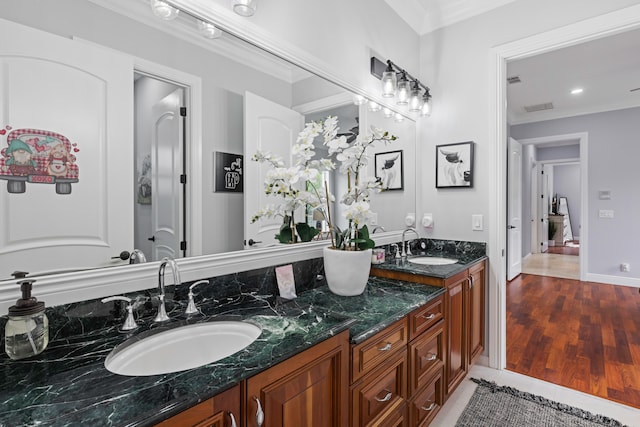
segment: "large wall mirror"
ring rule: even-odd
[[[297,114],[298,125],[334,114],[339,117],[341,132],[367,133],[372,125],[389,131],[400,138],[392,145],[376,147],[378,164],[399,159],[402,163],[402,185],[374,196],[372,204],[377,224],[387,231],[404,229],[405,214],[415,212],[416,124],[409,118],[400,121],[362,105],[355,105],[353,94],[342,87],[223,31],[219,38],[205,38],[196,18],[183,11],[174,21],[162,21],[153,14],[147,0],[58,0],[51,2],[24,0],[4,4],[2,19],[24,26],[20,31],[39,31],[31,43],[4,37],[0,53],[5,72],[3,104],[0,141],[5,175],[9,175],[9,157],[15,164],[19,150],[36,169],[54,167],[55,150],[62,150],[63,168],[75,164],[79,170],[78,180],[61,187],[23,180],[23,185],[0,179],[0,258],[0,281],[16,270],[41,271],[95,268],[128,264],[118,257],[122,251],[141,250],[149,261],[166,256],[187,257],[253,250],[247,243],[247,220],[253,215],[246,200],[258,191],[247,177],[253,152],[245,152],[252,122],[246,111],[259,115],[250,103],[256,100],[270,113],[270,104]],[[31,52],[53,35],[65,37],[64,43],[52,42],[41,60]],[[53,183],[67,183],[65,174],[34,173]],[[35,129],[44,133],[10,133],[17,129]],[[65,47],[71,43],[79,49],[68,56]],[[243,171],[241,192],[237,173],[223,173]],[[371,159],[370,174],[375,174],[375,160]],[[106,104],[117,97],[121,105]],[[186,185],[179,183],[186,173]]]

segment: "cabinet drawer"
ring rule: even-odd
[[[440,368],[433,377],[430,378],[426,386],[419,391],[409,403],[409,421],[411,426],[428,426],[444,403],[444,391],[443,372]]]
[[[412,396],[419,388],[423,387],[430,378],[432,374],[443,367],[445,354],[444,341],[444,321],[441,321],[421,336],[409,344],[409,396]]]
[[[386,425],[377,422],[386,418],[388,413],[403,411],[406,395],[406,364],[406,350],[397,352],[377,369],[371,372],[361,380],[355,384],[351,388],[352,426]]]
[[[405,317],[382,331],[352,348],[352,361],[351,380],[354,382],[361,378],[381,363],[388,359],[390,355],[399,350],[405,348],[408,342],[407,331],[407,322]]]
[[[444,318],[444,295],[441,295],[424,306],[416,310],[409,315],[409,322],[410,340],[412,340]]]

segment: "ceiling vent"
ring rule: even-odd
[[[521,80],[519,76],[512,76],[507,78],[507,82],[510,84],[519,83],[521,83]]]
[[[525,106],[524,109],[527,113],[535,112],[538,111],[549,110],[554,108],[553,104],[550,102],[546,103],[544,103],[535,105]]]

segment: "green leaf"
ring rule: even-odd
[[[301,241],[306,242],[311,241],[319,232],[315,227],[311,227],[306,223],[296,223],[296,229]]]
[[[283,224],[280,229],[279,233],[275,235],[275,238],[281,243],[290,243],[293,241],[292,234],[292,229],[287,225]]]

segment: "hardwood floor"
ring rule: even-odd
[[[568,242],[564,245],[560,246],[548,246],[547,252],[551,254],[557,254],[572,255],[579,256],[579,243],[573,242]]]
[[[636,288],[533,275],[522,274],[507,284],[507,369],[516,372],[635,407],[640,409],[640,295]]]

